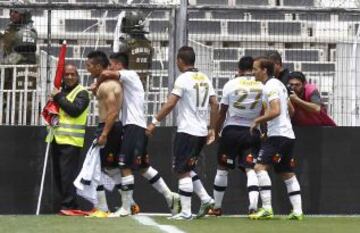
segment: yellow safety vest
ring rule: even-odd
[[[90,111],[88,106],[85,111],[78,117],[71,117],[64,111],[60,107],[59,116],[59,125],[53,129],[55,139],[57,144],[72,145],[78,147],[83,147],[84,143],[85,130],[88,112]],[[76,86],[66,97],[68,101],[72,103],[75,99],[78,93],[86,89],[81,85]],[[47,140],[50,140],[49,134]]]

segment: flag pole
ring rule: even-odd
[[[53,128],[51,125],[49,132],[49,136],[50,140],[48,140],[46,149],[44,162],[43,167],[42,176],[41,180],[40,189],[38,197],[36,212],[36,215],[39,215],[41,206],[42,197],[44,184],[46,171],[49,154],[50,144],[52,140],[51,140],[53,136]]]

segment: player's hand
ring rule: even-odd
[[[106,144],[107,140],[107,136],[105,134],[101,134],[98,138],[97,143],[97,145],[102,146]]]
[[[255,121],[253,121],[250,126],[250,134],[253,135],[254,130],[258,128],[259,125],[260,124]]]
[[[213,129],[209,129],[208,132],[207,140],[206,144],[208,145],[214,142],[215,140],[215,130]]]
[[[97,89],[97,84],[96,83],[92,83],[88,88],[88,91],[91,91],[94,96],[96,95]]]
[[[146,135],[148,136],[152,136],[156,128],[156,126],[155,125],[151,123],[151,124],[148,125],[146,130],[145,131]]]

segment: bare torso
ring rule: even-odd
[[[108,95],[114,95],[116,100],[116,106],[118,110],[119,113],[120,111],[123,100],[123,95],[122,88],[120,82],[113,80],[109,80],[107,81],[102,82],[98,88],[96,96],[97,96],[99,113],[99,122],[104,122],[108,113],[108,109],[107,108],[105,102],[107,99]]]

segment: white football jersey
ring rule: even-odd
[[[120,70],[119,73],[123,88],[124,98],[123,97],[122,115],[121,120],[124,126],[131,124],[137,125],[141,127],[146,128],[146,124],[144,114],[144,90],[139,75],[135,71],[129,70]]]
[[[269,104],[272,100],[279,99],[280,101],[280,106],[281,112],[279,116],[267,122],[268,130],[268,136],[281,136],[293,139],[295,139],[294,131],[293,131],[289,113],[288,108],[288,93],[286,88],[284,84],[279,80],[275,78],[271,78],[265,83],[264,87],[264,91],[263,100],[267,105],[269,109]]]
[[[209,98],[211,96],[216,96],[211,82],[208,77],[204,74],[200,72],[187,71],[179,76],[176,80],[172,93],[180,97],[180,99],[177,104],[177,132],[181,132],[189,134],[195,136],[205,136],[208,134],[207,123],[208,122]]]
[[[223,127],[230,125],[236,125],[249,127],[254,119],[260,115],[262,109],[262,105],[263,83],[254,80],[256,79],[252,76],[241,76],[227,82],[223,89],[223,96],[220,104],[228,105],[228,110],[226,119]]]

